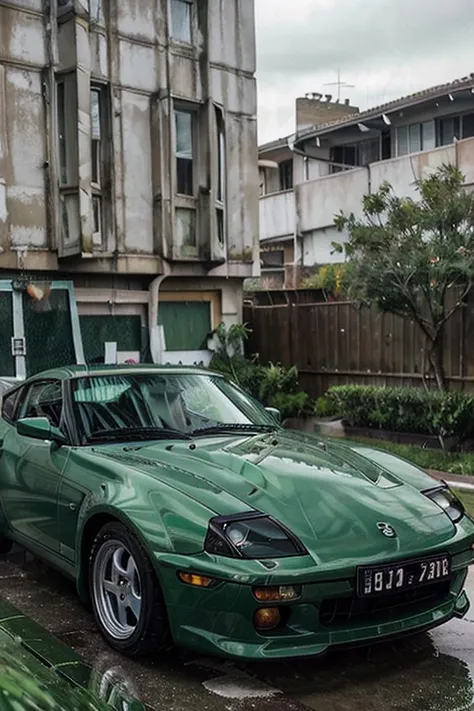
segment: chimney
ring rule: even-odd
[[[318,92],[309,92],[304,97],[296,99],[296,130],[300,131],[315,125],[322,124],[342,118],[350,114],[358,113],[360,108],[350,105],[349,99],[346,99],[343,104],[337,100],[332,102],[332,96],[328,94],[324,95]]]

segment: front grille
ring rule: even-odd
[[[409,613],[418,613],[432,608],[440,604],[449,597],[450,582],[443,582],[377,598],[361,599],[354,596],[350,597],[338,598],[324,600],[320,607],[320,623],[324,626],[330,627],[346,625],[351,622],[356,623],[362,622],[378,623],[385,622],[395,617],[399,617]]]

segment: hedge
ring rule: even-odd
[[[330,388],[324,398],[317,403],[316,412],[326,411],[326,413],[343,418],[349,425],[368,428],[377,428],[402,433],[456,437],[462,439],[474,439],[474,396],[457,391],[439,391],[414,388],[393,388],[349,385]]]

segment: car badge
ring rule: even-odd
[[[389,524],[384,522],[377,523],[377,527],[381,533],[385,536],[389,538],[395,538],[397,534],[396,533],[395,529]]]

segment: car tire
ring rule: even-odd
[[[0,537],[0,555],[5,556],[3,555],[8,555],[12,551],[14,543],[9,539],[5,537]]]
[[[103,527],[95,538],[90,555],[89,576],[90,594],[94,615],[100,631],[105,639],[112,648],[128,656],[139,657],[162,652],[169,644],[169,631],[165,603],[155,572],[146,553],[138,539],[120,522],[111,522]]]

